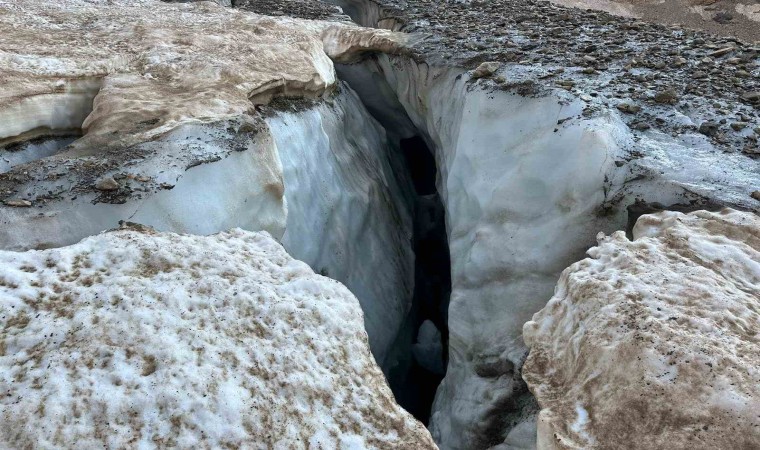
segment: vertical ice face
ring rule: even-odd
[[[364,311],[365,323],[373,353],[382,367],[390,349],[410,309],[414,280],[410,202],[406,179],[397,177],[391,167],[397,153],[388,141],[384,131],[369,114],[351,89],[343,85],[340,95],[332,101],[304,111],[280,114],[268,120],[283,168],[287,206],[287,222],[282,241],[286,249],[295,257],[307,262],[315,271],[344,283],[358,298]]]
[[[718,213],[698,212],[687,214],[668,212],[642,216],[635,225],[632,242],[621,232],[599,237],[599,245],[587,251],[590,257],[574,264],[563,272],[551,301],[524,326],[524,338],[531,350],[522,373],[542,408],[539,418],[538,449],[651,448],[758,448],[760,440],[757,426],[760,396],[757,331],[760,326],[760,217],[727,209]]]

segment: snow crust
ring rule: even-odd
[[[314,274],[307,265],[290,257],[269,235],[237,229],[207,237],[159,233],[144,229],[127,229],[96,235],[70,247],[19,253],[0,251],[0,384],[2,390],[0,444],[3,448],[171,448],[436,448],[425,428],[397,405],[369,351],[358,301],[341,283]]]
[[[538,449],[650,448],[756,448],[760,446],[760,371],[758,331],[760,327],[760,218],[753,214],[726,209],[716,214],[703,211],[687,214],[668,212],[642,216],[634,227],[634,241],[628,240],[623,232],[599,236],[599,245],[588,251],[589,257],[565,269],[548,304],[525,324],[523,336],[531,350],[522,372],[542,408],[539,418]]]
[[[211,2],[167,3],[155,0],[68,0],[52,3],[41,0],[0,1],[0,26],[13,32],[0,36],[0,77],[5,87],[0,97],[0,139],[15,136],[36,128],[82,127],[86,133],[79,146],[114,143],[113,131],[118,131],[122,143],[131,144],[149,139],[190,120],[213,121],[240,115],[256,104],[266,103],[274,96],[316,97],[335,88],[336,76],[330,59],[349,60],[366,51],[398,51],[406,38],[400,33],[362,28],[347,23],[266,17],[225,7]],[[156,118],[158,123],[146,125]]]

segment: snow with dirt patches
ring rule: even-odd
[[[0,251],[0,387],[2,391],[0,445],[5,448],[157,448],[161,447],[232,448],[435,448],[426,429],[396,404],[381,372],[371,356],[358,301],[342,284],[315,274],[307,265],[290,257],[268,234],[235,230],[205,237],[127,229],[92,236],[71,247],[20,253]]]

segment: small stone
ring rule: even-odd
[[[712,136],[716,134],[719,128],[719,123],[712,121],[706,121],[701,124],[699,128],[699,132],[707,136]]]
[[[760,91],[749,91],[751,92],[746,92],[741,95],[741,98],[746,101],[754,103],[756,102],[760,102]]]
[[[756,200],[760,201],[760,190],[756,190],[751,193],[751,197]]]
[[[486,77],[489,77],[495,73],[502,65],[498,62],[484,62],[479,65],[472,73],[472,78],[475,79]]]
[[[681,57],[676,57],[673,63],[676,67],[681,67],[687,64],[687,60],[685,58]]]
[[[9,200],[5,200],[3,203],[7,206],[16,207],[31,207],[32,203],[31,202],[27,200],[17,199],[13,199]]]
[[[708,54],[712,57],[719,57],[727,54],[735,50],[735,48],[733,47],[727,47],[720,49]]]
[[[627,103],[621,103],[616,106],[619,111],[629,114],[633,114],[639,112],[642,108],[638,105]]]
[[[104,191],[113,191],[119,189],[119,185],[117,181],[112,177],[105,177],[99,180],[98,180],[95,186],[96,189]]]
[[[678,100],[678,96],[677,92],[673,89],[666,89],[666,90],[658,92],[654,97],[655,102],[664,104],[669,103],[674,103]]]
[[[150,181],[150,178],[145,176],[139,176],[135,179],[140,182],[145,182]]]
[[[593,64],[597,62],[597,59],[592,56],[588,55],[584,55],[583,58],[583,59],[586,63]]]
[[[747,124],[748,123],[742,122],[735,122],[730,125],[733,130],[738,132],[745,128],[746,128]]]

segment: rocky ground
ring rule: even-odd
[[[574,93],[588,103],[587,114],[591,115],[601,108],[618,107],[631,128],[637,132],[655,129],[674,135],[697,131],[708,136],[724,151],[745,153],[749,158],[756,158],[760,151],[760,47],[733,38],[715,36],[704,32],[679,29],[599,12],[562,7],[547,2],[535,0],[446,2],[416,0],[399,2],[381,0],[375,3],[381,7],[381,17],[392,18],[395,29],[428,37],[413,48],[416,59],[434,65],[454,65],[472,69],[487,61],[501,62],[509,67],[510,76],[491,80],[495,88],[512,89],[524,94],[538,93],[545,88],[562,88]],[[683,125],[683,116],[694,119],[697,124]]]
[[[605,0],[557,0],[553,3],[584,9],[592,9],[604,11],[617,15],[640,18],[652,22],[668,25],[676,25],[692,29],[703,30],[715,34],[739,38],[747,42],[760,42],[760,3],[754,0],[745,1],[739,0],[641,0],[627,1]]]

